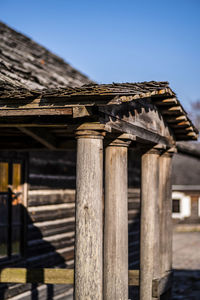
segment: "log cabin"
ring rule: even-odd
[[[177,141],[197,140],[198,132],[167,82],[119,83],[98,85],[38,44],[2,23],[0,23],[0,42],[1,46],[0,59],[0,137],[0,212],[1,216],[0,231],[0,291],[2,299],[87,299],[122,300],[135,299],[145,300],[156,299],[170,299],[172,268],[171,173],[171,163]],[[138,180],[137,165],[141,165],[141,175]]]

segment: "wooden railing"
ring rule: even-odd
[[[0,283],[32,283],[55,284],[65,284],[72,285],[74,282],[74,269],[51,269],[45,268],[37,269],[15,268],[5,268],[0,270]],[[168,272],[165,276],[159,279],[154,279],[152,283],[152,296],[157,297],[161,295],[171,288],[172,282],[172,272]],[[128,270],[129,280],[129,286],[139,286],[139,270]]]

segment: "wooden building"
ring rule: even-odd
[[[176,228],[182,228],[186,230],[190,230],[200,228],[200,168],[200,143],[187,143],[181,142],[177,144],[178,153],[174,156],[173,160],[172,183],[172,187],[173,191],[172,195],[173,203],[173,218],[175,224],[182,224]]]
[[[151,82],[101,85],[95,84],[45,49],[1,23],[1,38],[2,50],[0,54],[1,63],[0,80],[0,147],[1,151],[0,174],[0,211],[1,217],[0,254],[1,271],[0,269],[1,294],[3,299],[71,299],[74,282],[74,299],[93,299],[124,300],[132,298],[132,291],[128,294],[128,286],[140,287],[140,300],[159,299],[170,299],[171,277],[171,163],[172,155],[176,149],[176,140],[197,140],[197,131],[185,112],[175,94],[170,88],[167,82]],[[141,163],[141,181],[133,178],[138,178],[136,165]],[[134,189],[141,183],[141,195]],[[141,205],[140,214],[136,209]],[[128,197],[128,181],[130,188]],[[132,201],[137,197],[138,201]]]

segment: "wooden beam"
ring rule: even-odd
[[[168,291],[172,288],[173,274],[172,272],[166,272],[166,273],[163,277],[159,279],[155,279],[153,280],[152,289],[152,296],[159,299],[159,297]],[[170,298],[166,298],[166,299],[170,299],[171,297]]]
[[[74,269],[52,269],[46,268],[42,269],[36,269],[16,268],[3,268],[5,269],[0,269],[0,283],[33,283],[56,284],[67,284],[71,285],[74,284]],[[139,284],[139,270],[129,270],[129,285],[132,286],[138,286]]]
[[[21,109],[17,108],[15,109],[0,109],[0,116],[3,117],[12,117],[21,116],[19,117],[26,116],[30,116],[47,115],[57,115],[55,116],[62,115],[73,115],[73,113],[72,108],[48,108],[28,109]]]
[[[55,284],[73,284],[74,280],[74,270],[72,269],[36,269],[16,268],[6,268],[0,270],[0,283],[34,283]]]
[[[146,129],[127,122],[122,120],[117,120],[117,118],[114,122],[113,120],[109,122],[108,123],[108,124],[112,129],[136,136],[136,139],[140,139],[154,144],[162,144],[167,146],[170,147],[173,145],[172,140],[171,140],[167,137]]]
[[[156,99],[155,101],[155,98],[152,98],[154,104],[158,105],[156,106],[161,106],[174,105],[178,104],[178,99],[177,101],[176,97],[172,97],[174,98],[169,98],[158,100]]]
[[[173,136],[161,115],[157,107],[148,101],[137,100],[132,102],[124,103],[120,105],[112,105],[104,107],[98,108],[101,113],[100,122],[107,124],[112,128],[122,132],[131,134],[136,136],[144,140],[157,144],[164,144],[167,146],[173,145]]]
[[[40,128],[41,129],[33,129],[22,127],[17,127],[17,129],[29,136],[36,140],[38,142],[39,142],[47,148],[51,150],[56,150],[57,148],[56,141],[54,137],[48,132],[44,129]]]
[[[65,124],[50,124],[46,123],[48,124],[43,123],[39,124],[38,122],[38,124],[34,123],[0,123],[0,128],[6,128],[23,127],[31,127],[35,128],[34,127],[53,128],[67,128],[65,129],[71,128],[69,127],[75,128],[75,126]]]
[[[128,285],[131,286],[139,286],[139,272],[140,274],[139,270],[129,270],[128,273]]]
[[[171,115],[167,115],[166,114],[165,119],[167,122],[168,123],[177,123],[185,121],[185,124],[190,125],[190,123],[185,115],[178,116],[174,116],[172,117]]]
[[[174,115],[180,114],[184,114],[184,112],[181,106],[174,106],[172,107],[171,107],[167,109],[160,108],[162,114],[165,115],[171,115],[176,114]]]

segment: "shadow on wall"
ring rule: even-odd
[[[8,258],[2,259],[0,261],[0,267],[24,267],[29,269],[36,268],[52,268],[56,267],[61,268],[66,268],[67,266],[64,256],[60,255],[55,249],[59,247],[58,243],[53,244],[45,240],[43,236],[43,232],[33,224],[33,222],[29,214],[23,205],[19,204],[13,209],[20,210],[21,217],[23,217],[26,221],[28,229],[24,237],[21,229],[21,239],[22,243],[21,256],[17,255],[13,255]],[[38,300],[40,299],[45,300],[49,300],[54,299],[55,295],[60,295],[59,299],[67,299],[71,300],[70,289],[72,293],[72,287],[68,285],[43,285],[34,283],[32,284],[0,284],[0,299],[13,299],[17,300],[21,299],[26,300]],[[13,234],[12,238],[11,249],[17,246],[20,236],[14,236]],[[39,276],[39,280],[42,282],[44,279],[44,274],[42,270]],[[29,272],[27,272],[27,282],[32,278],[32,274]],[[66,245],[72,242],[66,238],[65,238]],[[11,263],[11,259],[15,260],[15,264]],[[11,250],[12,253],[15,250]]]

